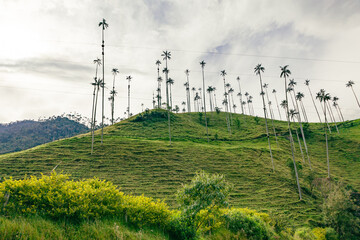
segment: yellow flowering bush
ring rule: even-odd
[[[18,180],[8,179],[0,184],[0,203],[2,207],[2,212],[10,214],[26,214],[24,215],[36,214],[56,219],[64,219],[77,220],[102,218],[108,216],[122,216],[126,215],[130,222],[140,225],[165,225],[170,218],[172,213],[164,202],[158,201],[142,196],[136,196],[126,195],[110,182],[101,180],[96,178],[78,181],[69,180],[69,176],[53,172],[49,177],[44,175],[40,178],[34,177],[26,177],[22,180]]]

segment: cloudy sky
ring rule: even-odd
[[[256,114],[262,117],[259,79],[252,71],[259,62],[266,68],[262,79],[269,84],[269,90],[277,89],[279,101],[283,99],[283,79],[279,79],[280,71],[279,66],[288,65],[297,84],[296,91],[305,92],[304,104],[312,121],[316,121],[316,113],[303,81],[309,78],[313,94],[323,88],[332,95],[340,98],[339,104],[346,119],[360,118],[360,110],[350,89],[344,86],[349,79],[355,81],[354,90],[360,98],[360,43],[360,1],[350,0],[285,1],[281,0],[191,0],[158,1],[152,0],[106,0],[102,1],[78,0],[0,0],[1,11],[0,20],[1,37],[0,44],[0,123],[24,119],[36,119],[41,116],[57,115],[62,113],[77,112],[87,116],[91,116],[92,88],[90,84],[95,74],[94,58],[101,57],[101,30],[97,25],[104,17],[110,26],[105,32],[105,81],[107,85],[107,99],[112,80],[111,68],[119,68],[119,73],[116,79],[117,96],[115,100],[115,117],[123,117],[127,104],[127,85],[126,76],[131,75],[131,113],[141,112],[141,102],[146,107],[152,108],[152,95],[157,86],[157,72],[155,62],[164,50],[170,50],[173,58],[169,61],[170,77],[174,78],[173,93],[174,105],[186,100],[184,84],[186,78],[184,70],[190,69],[190,87],[201,87],[201,70],[199,62],[205,60],[205,84],[215,86],[219,93],[223,88],[220,70],[227,70],[227,80],[238,93],[236,77],[240,76],[243,92],[247,91],[252,95]],[[106,101],[106,115],[110,116],[110,103]]]

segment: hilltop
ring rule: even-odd
[[[104,129],[104,144],[100,145],[100,131],[96,131],[96,141],[93,155],[90,154],[91,135],[89,133],[70,138],[49,143],[16,153],[0,155],[0,169],[1,177],[23,178],[25,174],[34,175],[47,174],[57,165],[57,171],[71,174],[73,178],[89,178],[94,176],[114,182],[126,193],[141,194],[151,197],[165,199],[171,207],[176,208],[174,195],[181,185],[188,182],[199,169],[212,173],[221,173],[235,186],[230,199],[233,206],[250,208],[276,215],[283,215],[291,223],[297,225],[322,221],[320,215],[322,200],[311,193],[306,177],[310,171],[307,163],[303,163],[301,182],[304,201],[299,201],[296,186],[286,162],[291,156],[286,122],[274,121],[278,135],[278,147],[273,136],[271,140],[275,167],[275,174],[272,170],[265,131],[264,119],[236,114],[232,114],[232,135],[227,132],[225,113],[208,113],[210,143],[207,144],[205,126],[199,113],[171,114],[172,145],[168,142],[167,113],[161,110],[140,114]],[[360,190],[360,119],[338,124],[340,135],[334,128],[329,138],[330,161],[331,173],[333,178],[344,182],[356,190]],[[304,125],[313,169],[317,178],[327,177],[325,146],[322,124],[310,123]],[[300,152],[297,148],[296,153],[297,160],[301,162]]]

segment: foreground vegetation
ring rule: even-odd
[[[327,239],[337,239],[337,233],[331,228],[316,228],[312,230],[308,228],[301,228],[296,231],[287,227],[267,214],[248,209],[230,208],[228,201],[228,196],[232,188],[222,175],[210,175],[200,171],[190,184],[186,185],[178,191],[177,198],[180,205],[179,210],[170,210],[164,202],[158,201],[142,196],[126,195],[118,190],[112,183],[96,179],[90,179],[79,181],[70,181],[67,176],[53,172],[50,176],[33,177],[22,180],[6,180],[0,184],[1,213],[0,220],[0,239],[7,239],[131,239],[190,239],[199,238],[222,239],[293,239]]]
[[[71,180],[96,177],[109,180],[121,188],[124,194],[143,195],[157,199],[163,199],[171,211],[179,207],[175,194],[181,184],[190,182],[195,172],[202,169],[208,172],[223,174],[233,186],[228,202],[234,207],[255,209],[281,220],[291,229],[298,229],[304,226],[310,226],[310,230],[317,226],[323,226],[323,201],[326,194],[320,186],[327,183],[327,170],[324,135],[322,125],[312,123],[304,125],[313,171],[302,160],[298,146],[295,152],[296,161],[299,166],[300,183],[303,194],[303,200],[299,201],[296,184],[292,170],[287,162],[291,159],[287,126],[284,122],[274,120],[279,146],[271,137],[275,171],[272,172],[271,161],[268,151],[264,120],[261,118],[232,114],[233,122],[231,136],[227,131],[226,118],[225,113],[210,112],[207,116],[210,143],[207,143],[206,132],[202,113],[171,114],[172,145],[168,141],[167,111],[158,110],[143,113],[117,124],[104,128],[104,144],[100,145],[100,131],[95,132],[95,143],[94,153],[90,155],[91,135],[87,134],[47,144],[21,152],[1,155],[0,160],[1,177],[23,178],[25,174],[39,177],[42,172],[46,174],[55,169],[71,175]],[[335,129],[329,137],[330,166],[332,181],[340,182],[354,193],[359,189],[360,156],[360,120],[339,123],[339,135]]]

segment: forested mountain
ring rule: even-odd
[[[42,144],[53,141],[59,139],[70,137],[86,132],[90,129],[84,125],[73,120],[63,117],[57,116],[59,117],[52,117],[45,120],[36,121],[32,120],[26,120],[14,122],[7,124],[0,124],[0,154],[18,151],[26,149]]]

